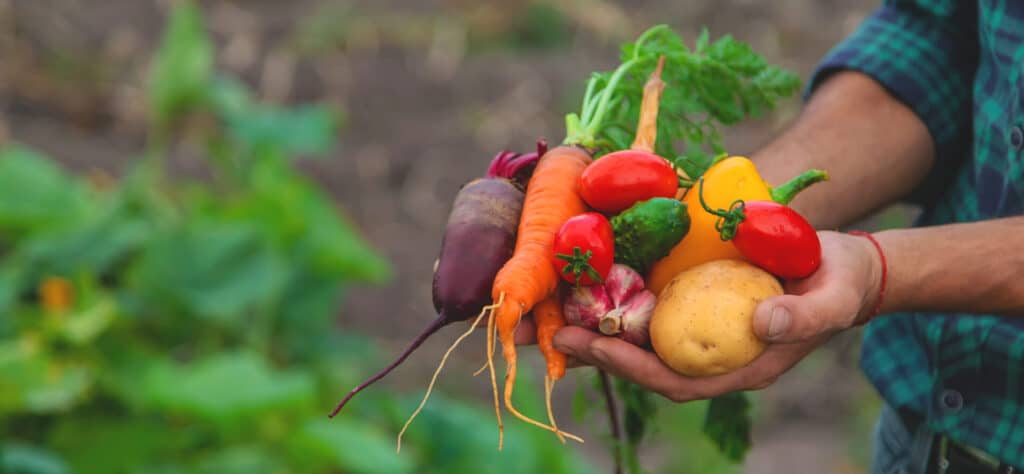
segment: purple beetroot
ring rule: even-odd
[[[329,416],[334,417],[353,396],[385,376],[398,366],[430,336],[443,327],[456,322],[466,321],[478,315],[486,305],[491,303],[491,288],[496,274],[511,256],[514,249],[517,229],[525,195],[524,190],[534,167],[546,150],[546,142],[538,141],[536,153],[520,154],[505,151],[494,157],[485,177],[472,180],[461,188],[455,198],[442,239],[441,250],[434,269],[432,294],[433,304],[438,315],[391,364],[352,390],[338,404]]]

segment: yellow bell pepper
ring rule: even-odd
[[[703,175],[705,185],[704,200],[711,209],[729,209],[736,200],[741,199],[745,201],[770,200],[786,205],[801,191],[812,184],[829,179],[825,171],[809,170],[784,184],[774,188],[763,180],[752,161],[743,156],[732,156],[715,163]],[[671,279],[688,268],[714,260],[727,259],[745,260],[731,241],[723,241],[715,224],[719,217],[704,210],[699,201],[697,189],[690,189],[681,199],[686,203],[691,223],[689,231],[668,255],[654,263],[647,277],[646,287],[657,295]]]

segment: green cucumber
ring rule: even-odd
[[[690,220],[685,203],[669,198],[657,197],[639,202],[614,217],[610,221],[613,227],[615,244],[615,261],[628,266],[645,275],[653,263],[669,254],[672,248],[689,232]]]

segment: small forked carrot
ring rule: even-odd
[[[503,356],[507,364],[504,392],[504,404],[515,417],[539,427],[557,432],[555,428],[533,420],[520,413],[512,403],[517,361],[514,333],[523,315],[556,291],[559,278],[550,260],[555,235],[562,224],[571,217],[585,211],[586,207],[578,192],[578,182],[583,171],[592,160],[591,156],[579,147],[563,145],[549,150],[540,160],[528,185],[513,255],[497,274],[492,291],[492,301],[502,301],[492,312],[491,317],[495,318]],[[567,436],[582,442],[578,437]]]
[[[551,401],[554,383],[564,377],[567,363],[567,356],[554,348],[553,343],[553,338],[556,332],[566,325],[559,293],[555,293],[535,306],[533,312],[533,317],[536,327],[536,335],[538,347],[545,359],[547,371],[545,377],[545,402],[550,423],[561,441],[565,443],[564,437],[558,429],[554,416]]]

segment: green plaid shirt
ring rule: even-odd
[[[937,160],[929,176],[910,196],[925,209],[918,226],[970,221],[1021,214],[1024,203],[1024,77],[1024,0],[886,1],[866,19],[855,33],[834,48],[822,61],[808,85],[808,95],[831,71],[854,69],[870,75],[913,110],[927,126],[936,144]],[[918,414],[932,429],[962,443],[972,445],[1018,467],[1024,467],[1024,317],[1000,317],[992,315],[912,313],[880,317],[866,327],[861,360],[863,371],[885,400],[898,409]]]

